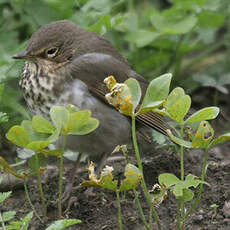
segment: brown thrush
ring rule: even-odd
[[[83,136],[69,136],[67,142],[67,147],[73,150],[85,153],[91,156],[98,156],[99,158],[106,153],[111,153],[114,148],[119,144],[125,144],[131,141],[131,127],[129,118],[121,114],[108,104],[104,96],[108,91],[102,80],[110,75],[114,75],[118,82],[123,82],[128,78],[132,77],[138,80],[141,86],[143,95],[149,83],[135,72],[131,68],[126,59],[122,57],[112,45],[103,37],[84,29],[69,21],[64,20],[51,23],[42,27],[32,35],[25,51],[18,54],[12,57],[18,59],[27,59],[19,83],[23,91],[25,99],[32,113],[48,117],[50,108],[55,105],[63,105],[72,104],[81,109],[91,109],[93,117],[97,118],[100,122],[99,126],[93,133]],[[166,135],[165,125],[160,116],[150,111],[149,113],[137,116],[137,120],[141,123],[158,131]]]

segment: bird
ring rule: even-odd
[[[52,106],[58,105],[65,106],[68,104],[72,104],[76,106],[81,110],[89,109],[92,113],[92,117],[99,119],[99,126],[95,131],[87,135],[81,136],[68,136],[66,147],[72,150],[87,154],[92,157],[102,159],[118,145],[129,143],[131,140],[131,127],[130,118],[120,113],[108,103],[105,97],[108,90],[103,81],[107,77],[112,75],[116,78],[117,82],[123,82],[129,78],[134,78],[139,82],[144,96],[148,85],[148,81],[134,71],[128,62],[107,39],[95,33],[90,32],[70,21],[66,20],[60,20],[48,24],[41,27],[33,34],[29,40],[25,50],[13,56],[14,59],[25,59],[24,67],[20,77],[19,84],[23,92],[24,98],[32,114],[42,116],[49,119],[49,112]],[[140,126],[156,130],[166,136],[167,125],[159,114],[153,112],[149,112],[135,117]]]

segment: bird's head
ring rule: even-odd
[[[37,62],[56,63],[54,64],[61,63],[65,63],[71,60],[77,56],[77,50],[79,42],[87,31],[82,28],[71,22],[66,20],[61,21],[53,22],[42,27],[35,32],[30,39],[26,48],[26,50],[15,55],[13,58],[18,59],[25,59]]]

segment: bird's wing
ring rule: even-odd
[[[110,55],[97,53],[89,53],[76,58],[71,64],[71,71],[70,73],[73,78],[76,78],[86,83],[91,93],[99,98],[105,103],[109,105],[104,95],[109,92],[109,91],[104,83],[104,79],[112,74],[114,76],[117,82],[122,83],[129,78],[135,78],[140,84],[142,91],[142,95],[144,95],[148,85],[147,81],[135,72],[126,64],[115,58]],[[163,121],[162,116],[153,112],[148,112],[148,113],[137,116],[137,120],[154,129],[160,132],[165,135],[167,135],[166,130],[168,127],[165,121]]]

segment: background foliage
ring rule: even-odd
[[[41,26],[53,21],[63,19],[69,19],[89,30],[100,34],[108,38],[129,61],[135,70],[146,78],[150,80],[165,72],[172,72],[174,76],[173,81],[174,85],[181,86],[191,93],[203,86],[209,86],[223,94],[229,94],[226,85],[230,83],[230,24],[229,20],[230,12],[229,0],[136,0],[30,0],[0,0],[0,89],[2,96],[0,103],[0,111],[8,114],[10,122],[2,124],[6,128],[30,116],[23,104],[22,95],[18,87],[18,77],[24,63],[10,59],[12,55],[24,49],[31,34]]]

